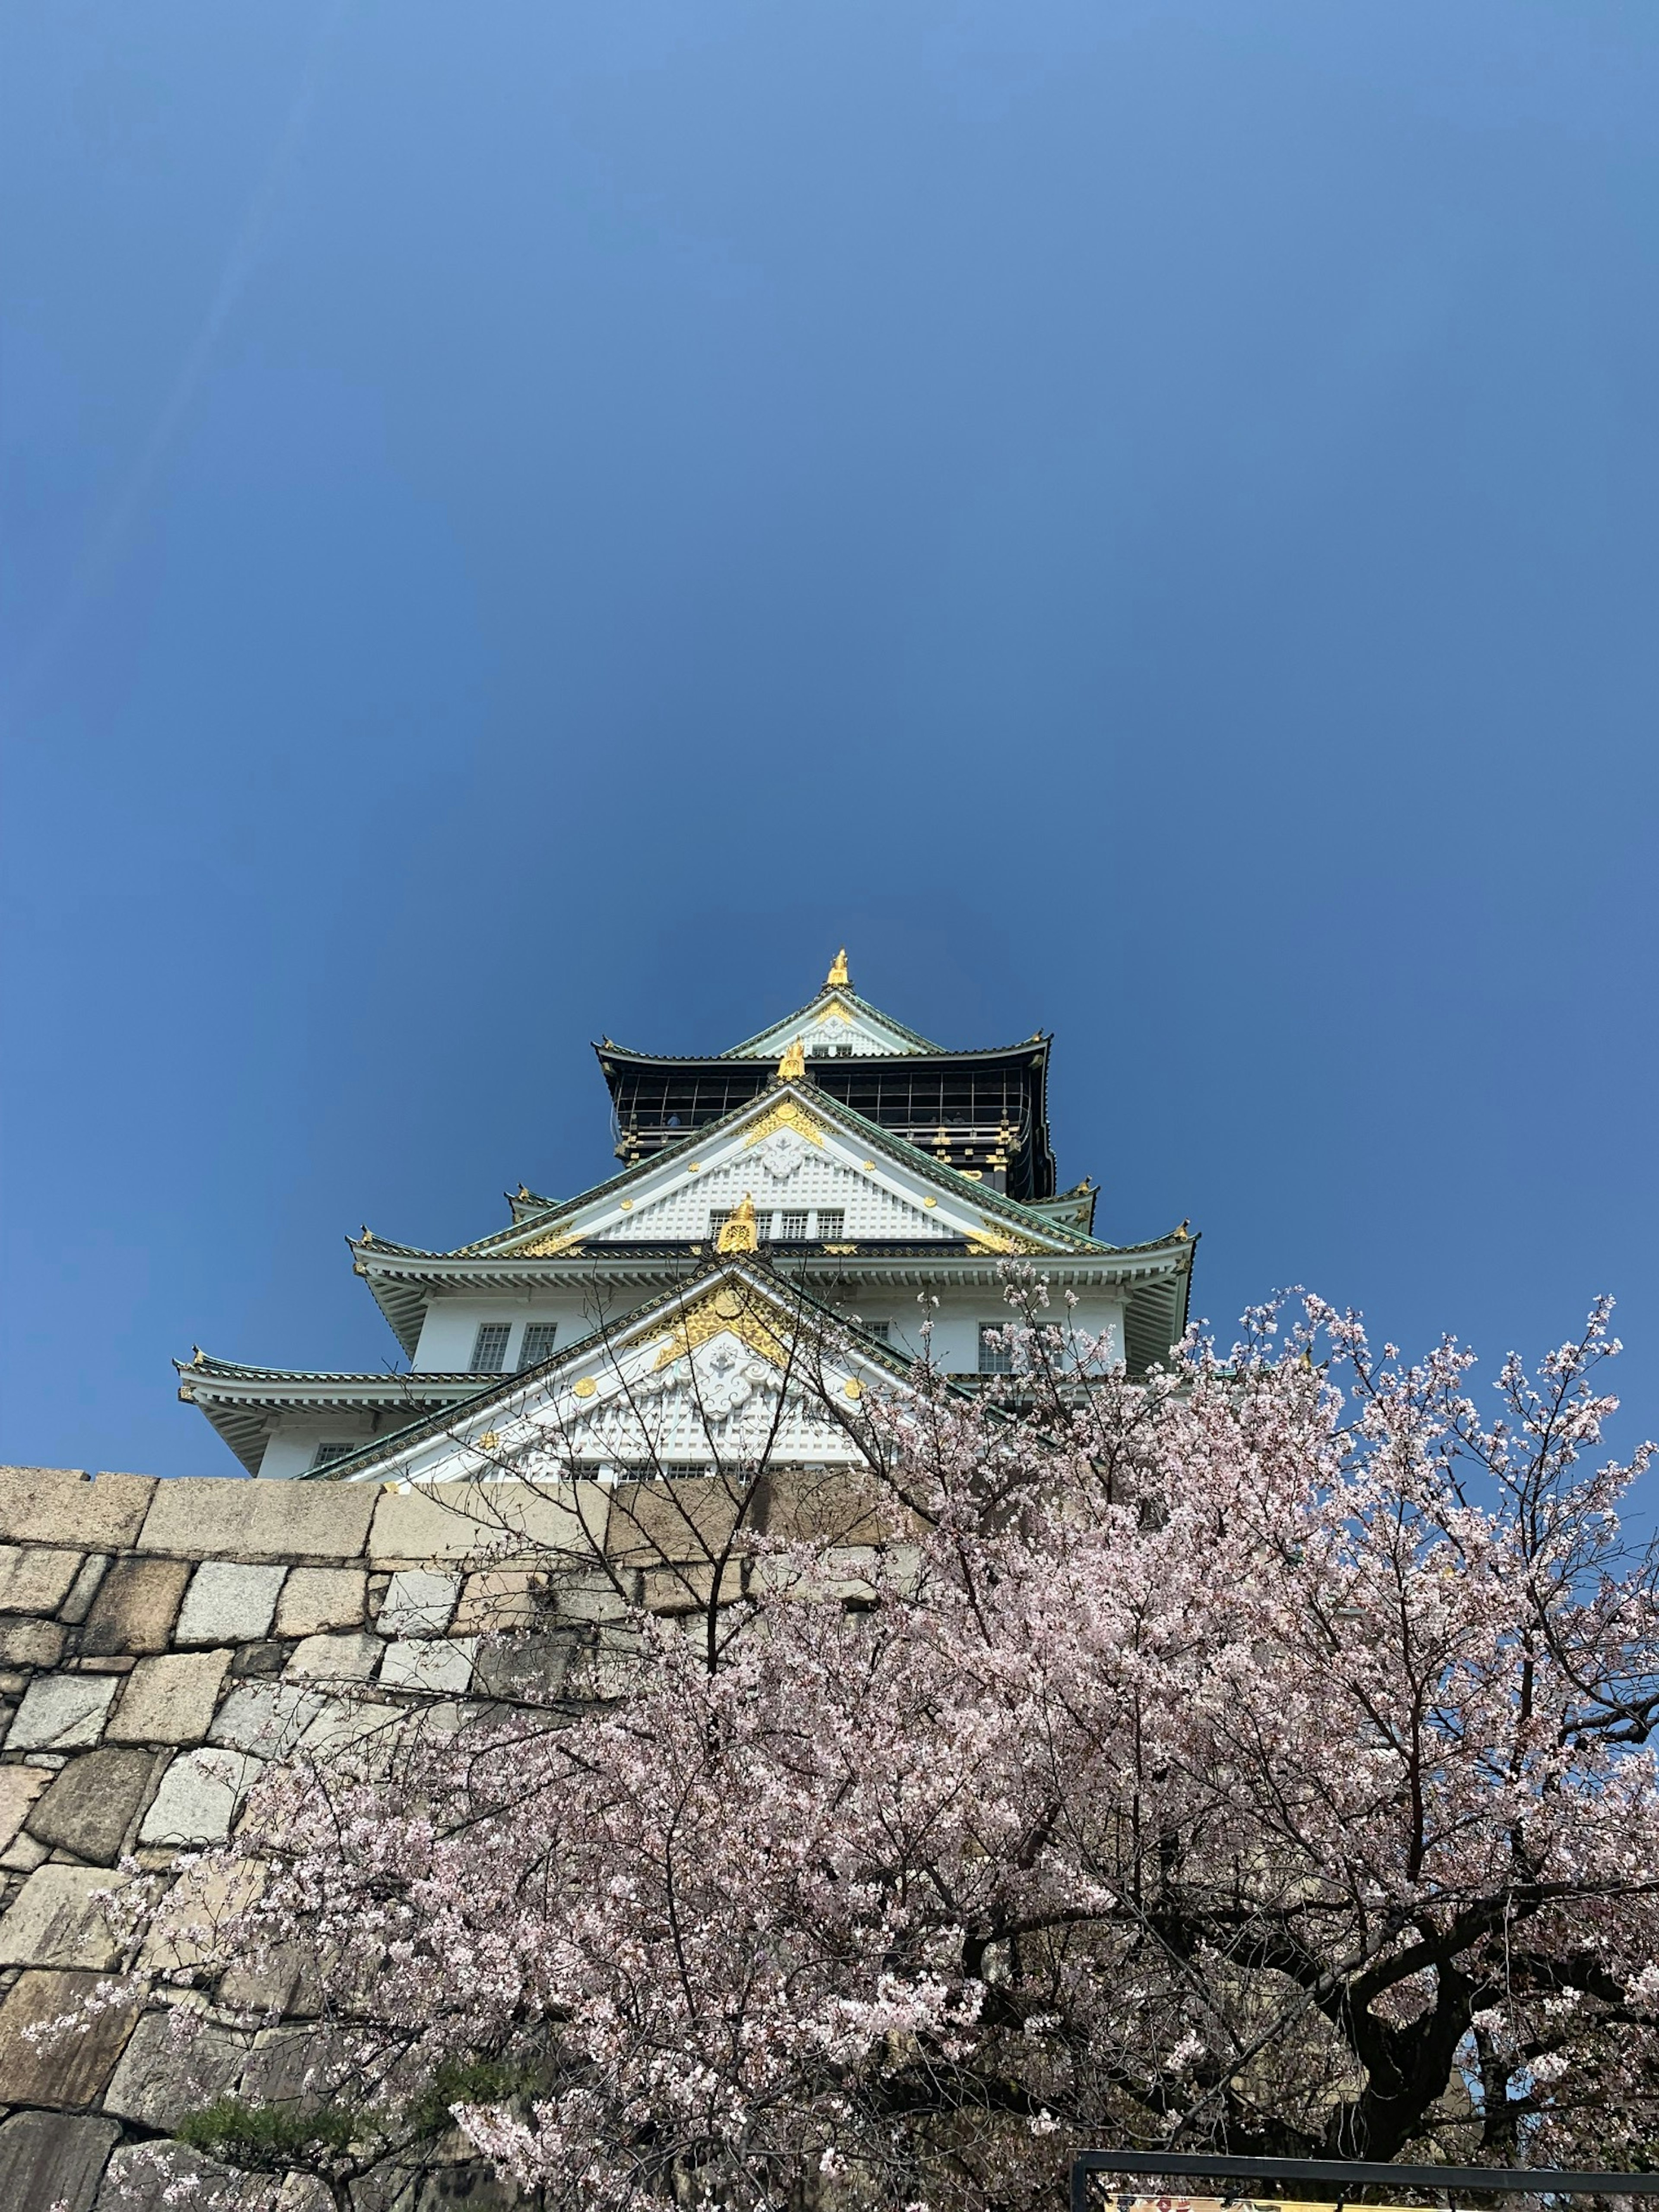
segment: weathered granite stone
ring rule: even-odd
[[[611,1493],[596,1482],[461,1482],[380,1492],[368,1546],[371,1561],[392,1565],[470,1559],[508,1560],[562,1552],[585,1556],[604,1540]]]
[[[51,1856],[50,1848],[26,1833],[18,1834],[0,1856],[0,1867],[9,1872],[29,1873]]]
[[[295,1647],[285,1671],[289,1679],[343,1681],[366,1680],[372,1674],[384,1648],[379,1637],[367,1633],[319,1634],[305,1638]]]
[[[516,2201],[514,2191],[497,2179],[489,2167],[474,2160],[444,2167],[422,2177],[416,2185],[410,2212],[452,2212],[452,2208],[465,2208],[465,2212],[507,2212]]]
[[[459,1588],[459,1577],[422,1569],[409,1569],[392,1574],[376,1624],[380,1634],[388,1637],[430,1637],[441,1635],[454,1611]]]
[[[0,1665],[6,1667],[51,1668],[57,1665],[62,1655],[66,1632],[56,1622],[42,1619],[13,1617],[0,1621]]]
[[[126,1474],[103,1474],[92,1482],[79,1470],[7,1467],[0,1469],[0,1538],[15,1541],[65,1545],[82,1550],[115,1551],[135,1542],[156,1485],[156,1478]]]
[[[275,1626],[278,1635],[307,1637],[333,1630],[357,1629],[363,1622],[365,1602],[365,1575],[362,1570],[297,1567],[291,1571],[278,1601]]]
[[[248,2177],[173,2142],[125,2144],[111,2156],[96,2202],[96,2212],[171,2212],[181,2201],[193,2212],[240,2212],[258,2200],[252,2193],[259,2185]],[[196,2185],[187,2198],[169,2200],[168,2192],[188,2178]]]
[[[468,1637],[392,1642],[386,1646],[380,1678],[386,1687],[455,1693],[465,1692],[470,1684],[479,1638]]]
[[[461,1632],[484,1633],[530,1626],[536,1621],[544,1605],[544,1590],[548,1577],[534,1569],[502,1568],[477,1571],[467,1577],[454,1619],[454,1627]]]
[[[547,1595],[547,1607],[560,1621],[583,1624],[618,1620],[625,1615],[632,1604],[640,1602],[641,1577],[636,1571],[620,1570],[615,1582],[604,1572],[574,1573],[552,1578]]]
[[[213,1645],[253,1641],[264,1638],[270,1627],[286,1570],[283,1565],[246,1565],[210,1559],[196,1569],[175,1629],[173,1641],[179,1646]]]
[[[0,2127],[0,2203],[9,2212],[51,2212],[60,2204],[66,2212],[92,2212],[100,2178],[120,2131],[118,2123],[98,2118],[72,2118],[34,2110],[15,2114]]]
[[[108,1554],[94,1554],[84,1559],[69,1594],[59,1610],[59,1617],[64,1622],[77,1625],[84,1621],[103,1578],[112,1563]]]
[[[0,1611],[35,1614],[56,1613],[70,1589],[82,1563],[80,1553],[39,1547],[0,1546]]]
[[[175,2015],[169,2008],[149,2012],[137,2022],[104,2099],[102,2109],[106,2112],[169,2134],[187,2112],[204,2108],[222,2095],[234,2093],[246,2056],[246,2040],[213,2026],[195,2021],[178,2021],[188,2030],[184,2040],[174,2033]]]
[[[9,1749],[71,1748],[97,1744],[120,1679],[109,1675],[58,1674],[37,1678],[30,1686],[20,1706],[7,1740]]]
[[[190,1571],[186,1563],[168,1559],[128,1558],[115,1561],[100,1586],[83,1629],[82,1650],[88,1656],[165,1652]]]
[[[142,1844],[187,1845],[224,1842],[228,1837],[234,1816],[263,1768],[264,1762],[236,1750],[205,1747],[179,1754],[171,1763],[140,1826],[138,1841]]]
[[[105,1978],[97,1973],[31,1969],[24,1971],[0,2004],[0,2093],[10,2103],[84,2109],[103,2093],[133,2026],[135,2013],[125,2007],[100,2007],[85,2014],[86,2027],[34,2041],[23,2031],[76,2014]]]
[[[210,1741],[215,1745],[269,1759],[292,1750],[324,1705],[322,1694],[295,1684],[263,1682],[241,1684],[229,1690],[210,1729]]]
[[[375,1486],[295,1484],[208,1478],[177,1478],[160,1485],[137,1542],[139,1551],[197,1559],[225,1557],[284,1561],[318,1557],[347,1559],[361,1554],[379,1492]]]
[[[226,1966],[240,1957],[243,1947],[234,1923],[257,1900],[264,1878],[260,1867],[246,1860],[224,1864],[200,1862],[187,1870],[164,1897],[141,1947],[139,1963],[144,1970],[164,1972]]]
[[[21,1894],[0,1919],[0,1965],[75,1967],[106,1971],[114,1966],[118,1952],[96,1893],[122,1887],[122,1878],[103,1869],[47,1863],[28,1875]]]
[[[272,1679],[281,1676],[294,1645],[283,1639],[270,1638],[240,1646],[231,1663],[230,1674],[232,1679],[252,1678]]]
[[[208,1731],[230,1655],[228,1650],[185,1654],[170,1654],[142,1659],[126,1679],[120,1702],[106,1731],[113,1741],[188,1744],[201,1741]]]
[[[0,1850],[5,1850],[16,1836],[33,1802],[52,1780],[51,1771],[17,1764],[0,1765]]]
[[[398,1729],[407,1718],[407,1708],[343,1696],[325,1699],[320,1711],[305,1731],[301,1747],[316,1757],[340,1752],[349,1747],[372,1753],[378,1739],[388,1759],[395,1749]]]
[[[507,1700],[546,1701],[557,1696],[567,1677],[574,1653],[572,1644],[565,1638],[536,1635],[512,1636],[482,1644],[476,1660],[477,1686],[483,1694]]]
[[[71,1850],[81,1859],[103,1865],[112,1864],[118,1855],[149,1785],[156,1759],[149,1751],[103,1747],[70,1762],[52,1779],[46,1795],[27,1816],[29,1833],[50,1846]]]
[[[724,1550],[735,1524],[739,1502],[726,1483],[678,1477],[659,1481],[622,1484],[614,1491],[606,1540],[606,1556],[620,1564],[646,1565],[707,1562]]]

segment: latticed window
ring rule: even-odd
[[[717,1241],[720,1230],[731,1217],[732,1208],[712,1209],[709,1215],[708,1238],[711,1243]]]
[[[532,1322],[526,1325],[518,1362],[519,1369],[523,1370],[538,1364],[551,1355],[556,1340],[557,1326],[556,1322]]]
[[[884,1344],[890,1343],[892,1324],[890,1319],[865,1320],[861,1325],[866,1334],[878,1341]]]
[[[757,1209],[755,1215],[755,1223],[757,1242],[763,1243],[771,1241],[773,1216],[770,1211]]]
[[[355,1443],[348,1442],[323,1442],[317,1446],[311,1465],[313,1471],[349,1455],[357,1448]]]
[[[486,1323],[478,1328],[471,1364],[471,1372],[496,1373],[504,1370],[511,1324],[502,1323]]]
[[[817,1216],[817,1237],[823,1241],[840,1240],[844,1236],[845,1214],[842,1209],[819,1210]]]
[[[806,1212],[785,1210],[780,1215],[781,1225],[779,1234],[782,1242],[800,1242],[806,1238],[808,1231],[808,1215]]]
[[[987,1375],[1012,1373],[1013,1365],[1012,1350],[1004,1343],[995,1341],[1006,1334],[1000,1324],[980,1323],[978,1335],[978,1372]]]

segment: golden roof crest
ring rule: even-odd
[[[851,988],[846,949],[843,945],[838,951],[827,974],[825,988]]]
[[[716,1241],[716,1250],[722,1254],[755,1252],[759,1245],[755,1209],[751,1194],[745,1193],[739,1204],[720,1226]]]
[[[798,1036],[786,1048],[779,1061],[776,1072],[776,1079],[781,1082],[799,1081],[804,1078],[805,1071],[805,1055],[803,1040]]]

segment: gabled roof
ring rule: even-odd
[[[640,1387],[693,1357],[718,1337],[732,1337],[782,1377],[806,1377],[844,1399],[849,1415],[870,1382],[902,1392],[914,1389],[910,1358],[877,1341],[793,1281],[787,1283],[757,1256],[726,1255],[708,1262],[688,1283],[636,1310],[611,1332],[589,1337],[529,1369],[496,1378],[459,1405],[435,1412],[300,1479],[333,1481],[406,1477],[427,1481],[485,1474],[536,1443],[568,1450],[572,1431],[612,1409],[627,1419],[634,1414]]]
[[[1037,1254],[1107,1253],[1117,1249],[933,1158],[804,1079],[775,1084],[727,1113],[582,1194],[504,1228],[444,1256],[501,1254],[566,1235],[575,1243],[632,1212],[641,1193],[680,1181],[744,1127],[785,1107],[848,1139],[855,1152],[883,1158],[939,1199],[947,1197],[963,1234],[985,1250],[999,1249],[999,1237],[1012,1239],[1000,1249]]]
[[[848,984],[826,984],[809,1003],[720,1054],[720,1058],[775,1058],[797,1037],[823,1028],[844,1028],[853,1037],[866,1036],[878,1052],[939,1054],[945,1049],[890,1017],[854,992]]]

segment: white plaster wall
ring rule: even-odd
[[[436,1298],[428,1305],[412,1367],[418,1371],[453,1371],[469,1369],[479,1325],[488,1322],[510,1323],[512,1329],[507,1349],[507,1370],[517,1368],[524,1325],[532,1322],[557,1323],[556,1349],[562,1350],[591,1334],[596,1324],[595,1316],[585,1310],[580,1292],[573,1291],[562,1299],[538,1296],[532,1301],[515,1297]]]
[[[979,1293],[939,1292],[940,1304],[930,1311],[933,1325],[931,1348],[935,1364],[951,1373],[973,1373],[978,1370],[980,1325],[1006,1326],[1012,1317],[1009,1308],[992,1291]],[[1058,1296],[1049,1311],[1054,1324],[1091,1339],[1110,1333],[1112,1358],[1122,1360],[1123,1318],[1121,1303],[1105,1297],[1080,1297],[1077,1309],[1067,1309]],[[898,1302],[872,1295],[848,1300],[848,1310],[866,1321],[889,1320],[892,1346],[914,1357],[921,1353],[923,1311],[912,1294]]]
[[[269,1440],[258,1468],[259,1478],[293,1479],[309,1471],[320,1442],[368,1443],[374,1434],[372,1414],[362,1413],[319,1414],[308,1412],[279,1416],[277,1425]]]

